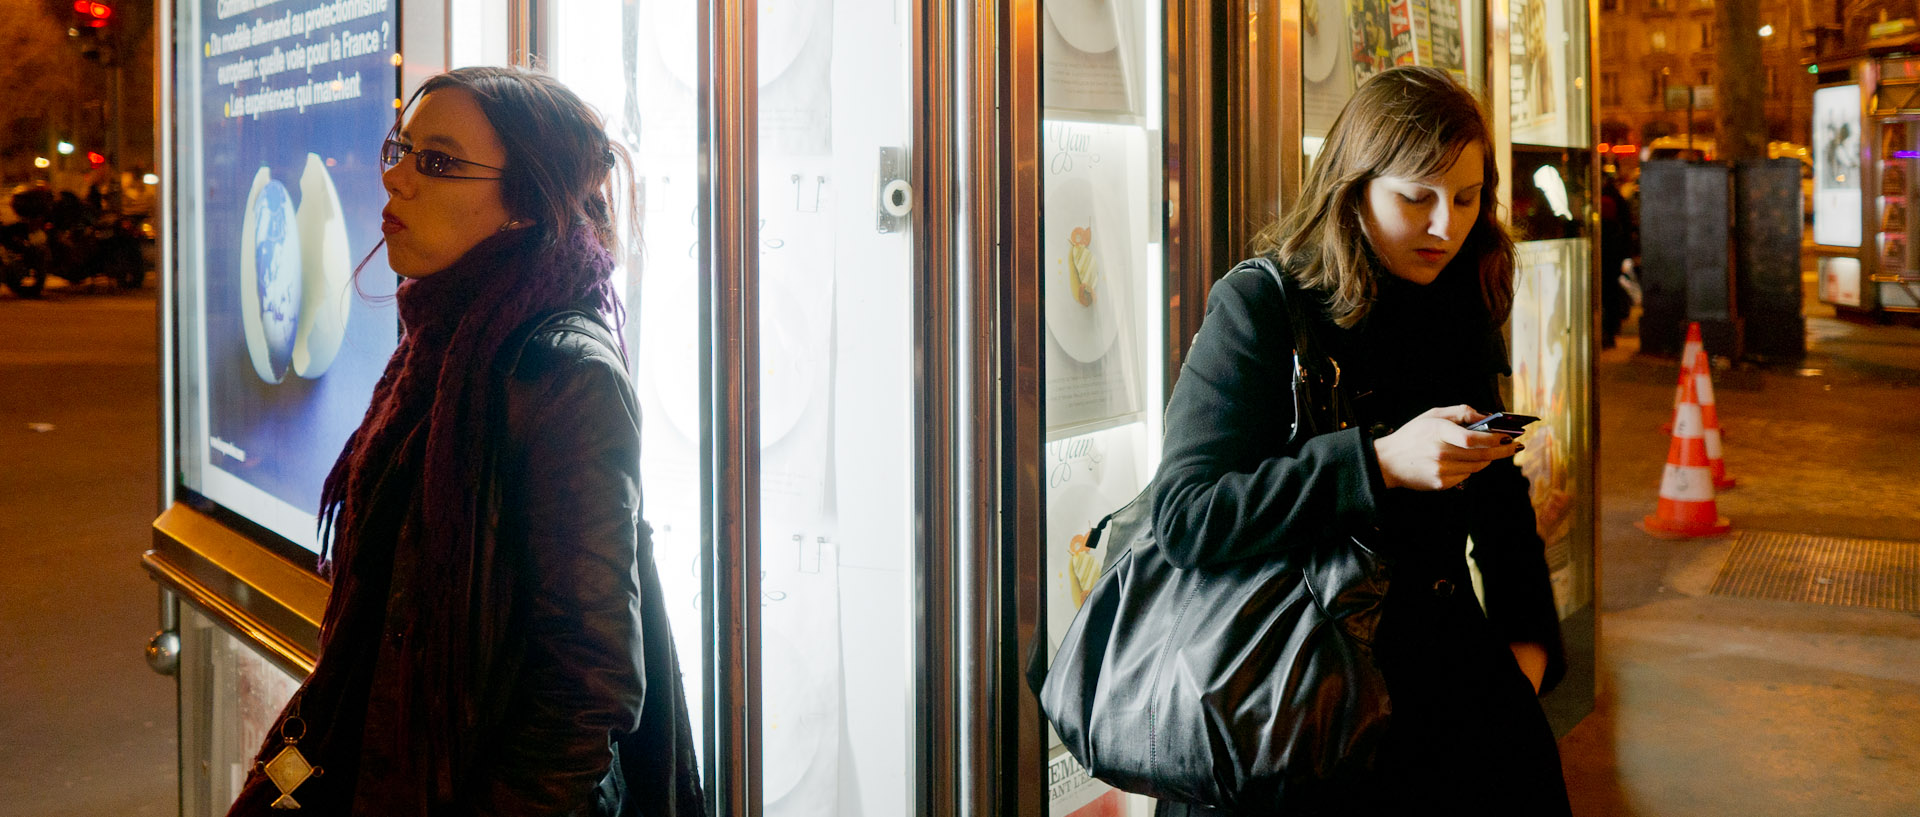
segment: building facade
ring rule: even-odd
[[[1598,71],[1597,108],[1602,142],[1641,145],[1664,136],[1713,138],[1716,127],[1712,98],[1719,76],[1715,0],[1600,0],[1597,22]],[[1813,80],[1804,64],[1815,42],[1810,17],[1825,11],[1836,18],[1843,12],[1782,0],[1762,0],[1760,6],[1762,63],[1757,70],[1764,71],[1765,115],[1768,140],[1807,144]],[[1688,112],[1688,91],[1694,89],[1695,106]]]

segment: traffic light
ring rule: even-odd
[[[102,165],[106,162],[106,157],[98,152],[88,151],[87,156],[90,166],[94,167],[98,167]]]
[[[76,15],[79,19],[79,24],[91,28],[101,28],[106,26],[112,14],[112,9],[108,4],[86,0],[76,0],[73,6]]]
[[[90,0],[74,0],[67,34],[75,43],[84,58],[105,65],[111,65],[114,59],[114,40],[115,28],[109,26],[114,13],[111,4]]]

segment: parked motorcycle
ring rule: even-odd
[[[20,220],[0,227],[0,282],[21,298],[34,298],[40,295],[45,284],[51,260],[52,225],[50,221],[56,199],[51,190],[43,185],[28,185],[15,190],[9,203]]]
[[[10,202],[21,221],[0,228],[0,281],[22,298],[39,297],[49,275],[56,275],[78,285],[102,275],[122,289],[138,288],[144,281],[147,266],[141,246],[145,238],[136,217],[112,212],[96,213],[72,193],[55,194],[43,185],[18,189]]]
[[[52,272],[78,285],[101,275],[123,290],[137,288],[145,281],[145,264],[141,252],[141,236],[132,219],[116,212],[89,207],[71,193],[63,193],[55,207],[53,222],[54,234],[50,246],[53,251]]]

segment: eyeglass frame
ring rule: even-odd
[[[452,163],[449,168],[463,164],[504,172],[506,168],[488,165],[458,157],[440,150],[430,149],[418,149],[404,144],[395,139],[390,138],[383,141],[379,157],[382,165],[389,169],[399,165],[406,154],[413,154],[415,158],[415,168],[423,176],[428,178],[458,180],[501,180],[501,176],[487,177],[437,174],[428,170],[428,154],[443,158]],[[398,155],[389,163],[387,154],[389,149],[398,151]]]

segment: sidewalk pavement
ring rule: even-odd
[[[152,542],[151,522],[158,509],[156,296],[152,288],[129,293],[52,284],[44,300],[25,301],[0,293],[0,817],[177,815],[175,683],[147,669],[142,650],[158,624],[157,586],[140,567],[139,556]]]
[[[1920,815],[1920,620],[1920,613],[1719,596],[1710,592],[1740,533],[1767,532],[1920,541],[1920,328],[1851,325],[1808,297],[1809,357],[1799,368],[1716,370],[1714,379],[1728,471],[1740,485],[1717,496],[1719,511],[1734,523],[1734,536],[1679,541],[1655,540],[1632,525],[1653,510],[1670,437],[1660,429],[1671,414],[1678,362],[1639,355],[1632,335],[1601,356],[1597,376],[1601,415],[1599,697],[1597,709],[1561,742],[1575,815],[1674,817],[1736,815]],[[1920,582],[1911,571],[1887,570],[1887,581]]]

